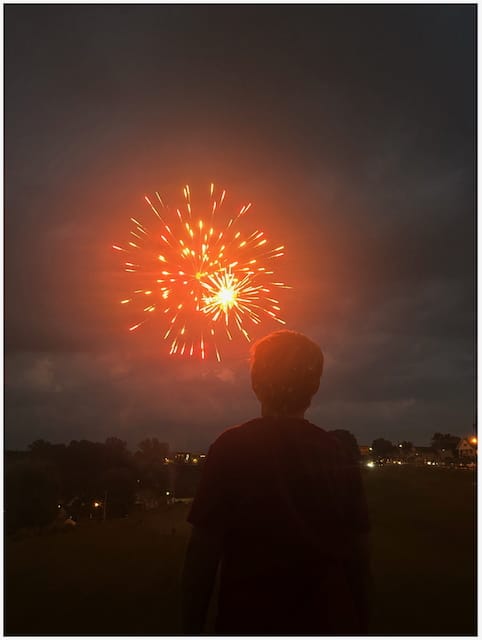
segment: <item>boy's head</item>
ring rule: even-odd
[[[320,348],[303,334],[286,330],[280,330],[272,333],[256,342],[253,346],[251,352],[251,375],[252,387],[258,399],[264,407],[277,414],[296,414],[305,411],[310,405],[312,397],[318,390],[323,368],[323,355]]]

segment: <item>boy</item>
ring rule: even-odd
[[[304,419],[304,415],[319,387],[323,366],[323,355],[318,346],[302,334],[291,331],[277,331],[257,342],[252,349],[251,381],[253,390],[261,404],[261,417],[225,431],[210,447],[198,491],[188,518],[193,527],[183,575],[183,632],[187,635],[202,634],[217,570],[220,564],[220,581],[216,635],[358,635],[367,633],[366,587],[368,564],[365,540],[369,527],[359,468],[334,437]]]

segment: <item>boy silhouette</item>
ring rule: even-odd
[[[369,523],[358,464],[336,439],[303,418],[313,396],[318,390],[323,368],[323,356],[319,347],[304,335],[291,331],[277,331],[258,341],[252,349],[251,375],[252,387],[261,405],[261,417],[227,430],[210,446],[197,493],[188,518],[193,527],[184,567],[182,592],[183,634],[198,635],[202,633],[218,567],[221,571],[215,633],[219,635],[362,635],[367,633],[366,587],[368,574],[367,536]]]

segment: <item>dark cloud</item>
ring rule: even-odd
[[[111,433],[124,438],[133,446],[145,437],[160,437],[179,449],[195,446],[205,448],[207,442],[226,425],[227,415],[231,424],[242,421],[248,409],[255,410],[254,398],[249,402],[249,386],[246,368],[234,363],[216,365],[186,361],[172,361],[161,354],[131,353],[103,353],[95,355],[79,353],[51,354],[23,354],[11,357],[8,363],[7,385],[9,397],[7,420],[15,425],[16,431],[7,431],[7,441],[27,443],[33,437],[39,437],[66,440],[82,438],[103,439]]]
[[[329,428],[351,428],[364,443],[379,435],[425,442],[436,429],[464,433],[471,428],[474,410],[475,126],[475,6],[466,5],[279,5],[229,5],[7,5],[6,10],[6,218],[6,444],[21,447],[36,437],[64,440],[120,435],[133,444],[141,437],[158,434],[178,447],[205,447],[222,428],[250,416],[257,409],[249,388],[244,346],[218,366],[168,360],[153,328],[136,338],[126,334],[126,320],[117,303],[128,285],[108,247],[126,236],[129,215],[146,215],[142,196],[159,188],[175,201],[185,180],[200,192],[212,179],[227,187],[234,201],[253,200],[255,214],[273,238],[288,245],[283,276],[295,286],[284,296],[288,326],[310,333],[326,352],[326,374],[311,416]]]

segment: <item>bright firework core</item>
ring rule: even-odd
[[[141,305],[140,312],[150,317],[160,317],[163,328],[161,336],[170,342],[170,353],[191,356],[199,354],[203,360],[210,352],[220,361],[218,342],[222,335],[232,341],[232,331],[240,332],[249,342],[249,324],[259,325],[264,319],[285,323],[278,315],[280,309],[278,300],[272,297],[274,288],[289,288],[282,282],[272,282],[273,272],[266,261],[283,256],[283,245],[270,250],[263,232],[257,229],[247,234],[237,228],[252,204],[244,205],[238,212],[228,216],[221,226],[217,224],[222,215],[220,211],[226,196],[225,190],[217,197],[211,183],[208,213],[201,218],[194,217],[189,186],[184,187],[185,206],[173,216],[157,191],[155,206],[147,196],[146,201],[155,215],[160,230],[154,229],[131,217],[136,229],[130,233],[133,237],[126,247],[114,245],[114,249],[130,255],[123,267],[136,282],[132,294],[120,303]],[[134,331],[146,322],[147,318],[130,326],[129,330]],[[164,210],[162,217],[158,209]]]
[[[219,291],[216,296],[216,300],[218,304],[222,307],[224,311],[233,307],[236,296],[236,292],[231,288],[227,288],[223,286]]]

